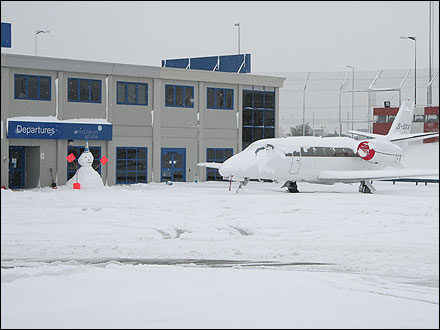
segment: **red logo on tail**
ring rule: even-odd
[[[365,160],[370,160],[374,157],[375,153],[375,150],[371,148],[370,147],[368,142],[364,141],[359,144],[357,149],[357,153],[359,156],[360,157]]]

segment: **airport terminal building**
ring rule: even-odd
[[[221,162],[240,151],[257,139],[279,137],[279,90],[286,78],[273,76],[202,70],[120,64],[8,54],[1,54],[1,187],[14,189],[42,187],[50,187],[54,180],[58,186],[63,185],[76,173],[75,161],[69,163],[66,157],[72,153],[77,159],[83,151],[87,140],[95,160],[93,166],[100,174],[105,185],[174,181],[214,180],[220,178],[217,171],[198,167],[196,163],[210,161]],[[109,162],[100,161],[107,158]]]

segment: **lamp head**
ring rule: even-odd
[[[401,36],[400,39],[410,39],[414,41],[416,41],[416,37],[414,36]]]

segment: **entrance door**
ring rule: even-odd
[[[299,148],[298,148],[292,152],[292,158],[291,167],[289,171],[290,174],[294,174],[298,173],[301,163],[301,154]]]
[[[186,148],[162,148],[161,155],[161,182],[171,181],[180,182],[186,182],[186,165],[185,167],[186,159]]]
[[[25,188],[25,147],[21,146],[10,146],[9,149],[9,188],[14,189]]]

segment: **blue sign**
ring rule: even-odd
[[[74,123],[46,122],[11,121],[8,121],[8,131],[7,136],[8,138],[41,139],[87,140],[112,140],[112,124],[96,124]]]
[[[162,60],[162,67],[166,67],[188,69],[194,69],[212,71],[228,72],[241,73],[251,73],[251,59],[250,54],[237,54],[235,55],[230,55],[216,56],[204,57],[188,58],[174,59]]]
[[[1,26],[1,47],[11,48],[11,23],[3,23],[2,21]]]

